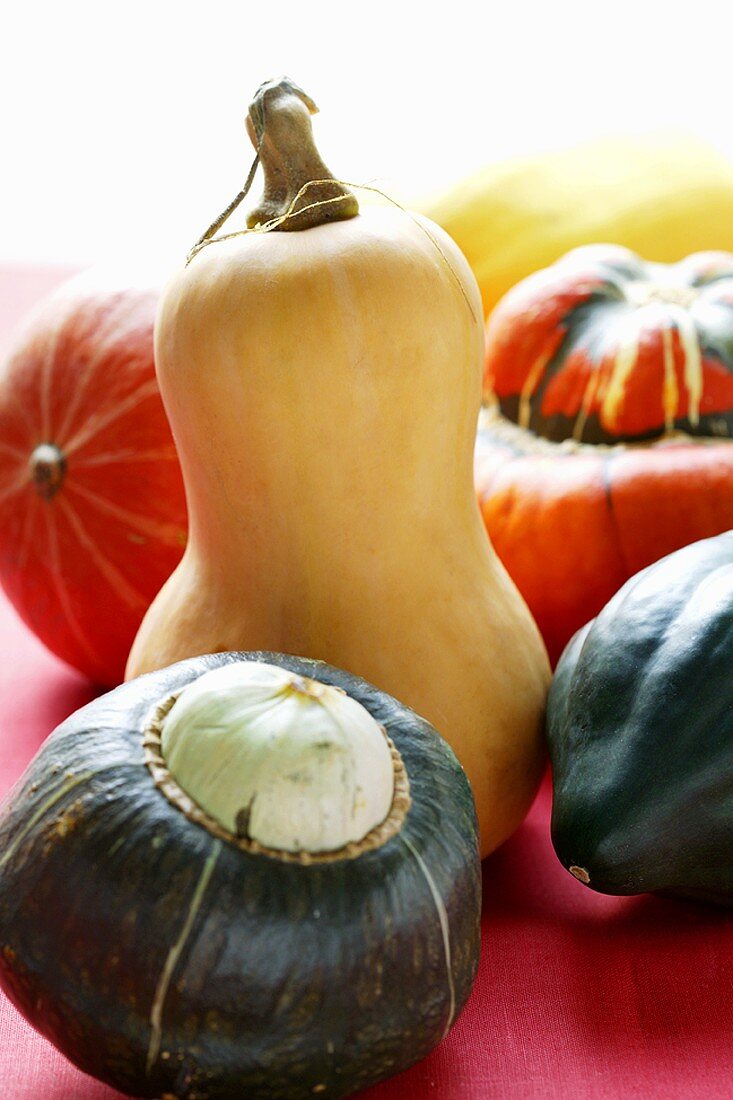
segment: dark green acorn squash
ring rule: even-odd
[[[553,777],[552,839],[559,859],[580,881],[601,892],[620,896],[652,892],[733,905],[733,531],[693,544],[669,556],[633,577],[593,621],[571,639],[558,666],[548,701],[548,731]]]
[[[397,1072],[426,1055],[444,1037],[470,993],[479,954],[480,878],[475,810],[467,779],[450,748],[418,715],[361,680],[316,661],[276,655],[231,653],[191,659],[128,683],[77,712],[51,735],[10,797],[0,821],[0,984],[28,1021],[83,1070],[134,1096],[208,1099],[341,1097]],[[249,840],[218,836],[178,807],[160,790],[143,743],[157,707],[210,670],[241,660],[265,662],[343,690],[383,726],[409,779],[409,807],[391,837],[356,853],[345,849],[304,860],[245,848]]]

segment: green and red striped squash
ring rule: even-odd
[[[578,628],[595,615],[630,576],[670,552],[733,527],[733,255],[721,252],[698,253],[675,264],[647,263],[629,250],[612,244],[576,248],[555,264],[522,281],[502,299],[488,320],[484,410],[478,435],[475,466],[477,490],[486,526],[496,549],[535,615],[553,660]]]

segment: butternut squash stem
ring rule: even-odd
[[[288,77],[266,82],[259,87],[249,107],[247,121],[249,134],[257,152],[244,186],[224,211],[209,227],[188,253],[186,266],[207,243],[229,239],[243,232],[267,232],[282,228],[308,229],[328,221],[348,219],[358,214],[359,206],[351,188],[374,192],[408,215],[429,239],[447,268],[474,320],[476,315],[462,282],[439,243],[426,226],[378,188],[348,183],[334,177],[321,159],[314,141],[310,117],[319,110],[313,100]],[[246,229],[219,237],[217,233],[248,194],[260,163],[264,173],[264,193],[258,207],[250,213]],[[299,205],[311,187],[316,191],[316,200]],[[268,103],[272,103],[275,118],[273,135]],[[264,212],[275,215],[261,221]]]
[[[256,151],[254,159],[243,187],[220,215],[211,224],[188,253],[187,264],[203,244],[211,240],[246,197],[251,188],[258,166],[262,163],[265,179],[264,194],[259,206],[272,208],[296,188],[297,193],[285,212],[294,217],[294,207],[302,191],[297,182],[302,179],[308,182],[309,171],[316,166],[325,177],[328,170],[319,155],[313,139],[309,116],[317,112],[316,104],[300,87],[284,76],[278,81],[266,82],[258,88],[248,110],[248,129]],[[262,151],[269,136],[267,106],[268,98],[273,100],[280,113],[288,123],[279,143],[271,140],[269,156]],[[347,203],[341,212],[326,214],[324,220],[330,220],[351,217],[358,213],[358,202],[346,189],[338,198]],[[329,174],[327,179],[316,181],[331,188],[343,186]],[[318,222],[312,218],[301,219],[297,228],[309,228]],[[271,229],[285,224],[286,218],[270,218]],[[326,202],[305,207],[296,212],[300,215]]]
[[[188,255],[187,264],[204,247],[209,244],[222,242],[243,235],[254,233],[270,232],[276,229],[288,219],[294,215],[294,207],[299,200],[311,186],[324,181],[314,180],[304,184],[291,202],[285,213],[263,224],[238,230],[219,236],[209,235],[209,231],[193,246]],[[299,215],[306,211],[319,207],[341,202],[348,196],[339,195],[326,199],[322,199],[299,208],[296,213]],[[233,200],[228,209],[210,228],[212,234],[216,232],[241,201],[238,196],[239,201]],[[239,194],[244,198],[246,191]]]
[[[205,244],[209,242],[239,206],[246,197],[250,190],[260,161],[260,149],[258,148],[254,159],[243,187],[220,215],[211,224],[188,253],[186,264],[188,264],[197,251]],[[260,144],[265,136],[263,132]]]
[[[287,77],[261,85],[249,107],[247,129],[253,145],[259,150],[264,180],[263,195],[247,217],[247,226],[253,228],[260,224],[275,222],[280,216],[290,212],[291,217],[278,222],[274,227],[285,231],[300,231],[319,226],[325,222],[348,219],[357,215],[359,210],[357,198],[336,179],[321,157],[315,142],[311,119],[318,109],[312,98]],[[316,187],[315,200],[325,200],[337,197],[341,200],[337,204],[308,205],[298,206],[298,196],[306,183]]]
[[[333,181],[329,180],[312,180],[304,184],[293,199],[285,213],[263,224],[234,231],[217,237],[204,235],[190,251],[187,263],[208,244],[218,243],[247,234],[270,232],[292,216],[295,205],[310,187]],[[338,180],[343,186],[357,190],[362,190],[377,194],[410,218],[428,238],[439,254],[448,269],[466,304],[472,317],[476,319],[476,314],[459,277],[439,243],[425,225],[393,198],[378,188],[370,185]],[[344,201],[349,195],[346,194],[316,201],[298,209],[299,215],[307,210]],[[223,225],[224,217],[218,224]]]

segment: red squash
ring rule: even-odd
[[[153,358],[153,325],[159,290],[132,282],[120,274],[96,270],[67,281],[30,316],[0,374],[0,580],[19,614],[49,649],[99,683],[107,686],[121,681],[129,648],[147,607],[182,555],[186,534],[185,498],[176,452],[157,387]]]
[[[491,541],[533,612],[554,662],[573,633],[594,615],[632,574],[679,547],[733,527],[733,254],[703,252],[674,265],[649,264],[620,246],[601,245],[575,249],[556,264],[519,283],[497,306],[487,323],[486,405],[477,439],[475,473],[479,500]]]

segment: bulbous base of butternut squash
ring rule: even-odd
[[[482,534],[482,544],[475,547],[487,583],[479,585],[469,554],[459,571],[441,559],[434,568],[415,571],[410,592],[404,575],[381,579],[381,587],[364,582],[358,596],[359,624],[341,609],[335,589],[330,607],[310,594],[311,615],[298,615],[298,590],[284,587],[276,606],[273,592],[232,593],[230,573],[225,584],[202,578],[202,568],[190,548],[147,614],[128,661],[127,679],[160,669],[187,657],[247,648],[278,650],[326,661],[362,677],[406,704],[430,722],[454,749],[471,782],[479,818],[482,858],[498,847],[522,823],[536,792],[544,767],[543,719],[550,674],[547,656],[537,628],[522,600]]]

